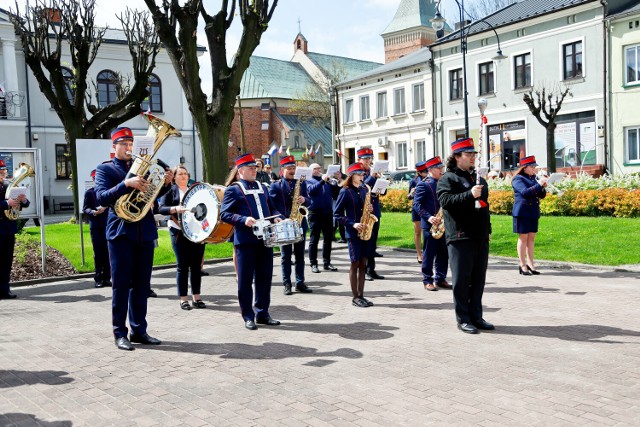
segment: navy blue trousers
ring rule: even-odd
[[[462,323],[474,322],[482,319],[482,298],[485,284],[489,250],[489,240],[460,240],[451,242],[447,245],[452,274],[454,304],[457,322]]]
[[[94,264],[95,268],[94,279],[97,284],[111,279],[110,264],[108,246],[106,236],[106,230],[103,228],[92,228],[90,232],[94,254]]]
[[[205,245],[188,240],[180,230],[170,227],[170,233],[172,246],[175,254],[177,263],[177,271],[176,276],[178,296],[185,297],[188,295],[188,288],[189,276],[191,280],[192,295],[201,294],[201,264],[205,249]]]
[[[126,337],[128,331],[126,326],[127,312],[129,317],[129,322],[132,332],[138,335],[146,334],[147,328],[146,316],[147,310],[147,300],[149,293],[154,251],[154,241],[139,242],[128,240],[123,236],[114,240],[108,241],[111,265],[113,287],[112,308],[112,316],[113,330],[115,338]]]
[[[273,267],[273,249],[266,247],[261,243],[256,244],[241,244],[234,246],[235,260],[238,284],[238,298],[242,316],[245,321],[249,320],[262,319],[269,317],[270,296],[272,281]],[[255,299],[252,284],[255,280]]]
[[[15,234],[8,234],[6,235],[1,235],[0,239],[2,243],[0,243],[0,294],[5,295],[10,291],[9,280],[10,282],[10,275],[12,267],[15,243]]]
[[[295,285],[297,286],[305,283],[305,278],[304,272],[305,266],[304,258],[306,239],[306,233],[303,233],[303,240],[297,243],[281,246],[281,269],[283,285],[286,286],[291,286],[291,259],[293,253],[295,260]]]
[[[308,252],[311,265],[318,265],[317,256],[320,236],[322,233],[323,243],[322,253],[323,259],[323,265],[327,265],[331,263],[331,253],[334,234],[332,212],[313,212],[309,214],[310,232],[310,236]]]
[[[423,256],[422,267],[423,283],[438,283],[444,281],[447,275],[448,259],[448,252],[446,244],[446,240],[444,236],[439,239],[434,239],[428,229],[423,229]]]

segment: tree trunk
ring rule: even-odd
[[[65,139],[68,144],[71,168],[71,183],[74,205],[74,217],[79,220],[80,211],[79,210],[79,193],[81,189],[77,188],[78,174],[76,148],[76,140],[82,137],[83,133],[83,125],[78,121],[68,120],[70,121],[64,122],[65,132]]]
[[[194,115],[200,139],[203,157],[204,175],[204,182],[213,183],[222,185],[226,178],[229,170],[228,163],[228,144],[231,125],[234,115],[232,109],[230,113],[226,110],[217,112],[213,115],[208,115],[199,118]]]
[[[548,173],[552,173],[556,172],[556,166],[555,134],[556,124],[552,122],[547,125],[546,130],[547,156]]]

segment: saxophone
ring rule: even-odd
[[[307,218],[308,213],[308,209],[303,205],[298,202],[300,195],[300,191],[302,183],[306,177],[302,176],[298,180],[295,186],[292,201],[292,206],[290,215],[289,219],[296,221],[302,227],[302,221]]]
[[[364,184],[368,191],[365,198],[363,209],[363,213],[361,218],[360,223],[364,225],[363,230],[358,232],[358,236],[361,240],[366,241],[370,240],[374,224],[378,222],[378,218],[369,211],[369,207],[371,206],[371,190],[370,185]]]
[[[171,136],[181,137],[181,133],[171,125],[165,121],[149,114],[145,114],[149,123],[149,128],[147,136],[155,136],[154,146],[151,154],[147,154],[142,156],[136,156],[133,164],[125,179],[137,176],[142,176],[147,180],[149,185],[145,192],[135,189],[131,192],[120,197],[116,202],[114,206],[114,210],[117,216],[129,222],[136,222],[145,217],[162,188],[164,184],[165,164],[159,160],[153,160],[153,158],[166,139]]]
[[[431,236],[435,239],[439,239],[443,236],[445,232],[445,228],[443,216],[443,210],[441,207],[436,214],[435,217],[439,219],[440,221],[438,225],[432,225],[431,229],[430,230]]]
[[[35,173],[32,167],[25,163],[20,163],[20,167],[14,176],[13,180],[10,180],[8,185],[6,189],[6,199],[8,199],[12,188],[17,186],[20,182],[28,177],[35,176]],[[16,220],[19,218],[21,210],[21,205],[15,207],[10,207],[4,211],[6,217],[10,220]]]

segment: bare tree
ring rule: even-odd
[[[181,7],[177,0],[162,0],[162,7],[157,6],[156,0],[144,0],[150,11],[156,26],[160,39],[167,50],[174,67],[178,79],[183,89],[201,141],[204,164],[204,179],[209,182],[223,182],[228,170],[227,150],[229,133],[234,114],[234,107],[239,90],[242,77],[249,65],[250,57],[259,43],[262,35],[266,31],[278,1],[274,0],[270,7],[270,0],[238,0],[238,14],[244,27],[238,49],[233,58],[231,66],[227,63],[226,34],[236,14],[236,0],[223,0],[219,11],[214,15],[208,14],[204,7],[203,0],[186,0]],[[212,91],[209,104],[201,87],[200,72],[196,34],[200,17],[204,23],[204,29],[207,40],[212,74]]]
[[[69,148],[73,177],[77,176],[76,139],[82,138],[100,138],[109,134],[110,130],[140,113],[140,104],[148,95],[147,87],[150,74],[155,66],[155,59],[160,47],[153,27],[148,17],[148,12],[140,13],[128,9],[118,17],[123,26],[132,60],[133,72],[132,78],[120,81],[120,92],[115,103],[101,106],[97,99],[93,102],[88,72],[96,57],[107,29],[95,27],[95,0],[68,1],[64,0],[36,0],[34,7],[27,4],[25,11],[21,12],[16,1],[16,10],[10,12],[10,19],[23,48],[26,62],[37,81],[40,89],[58,116],[65,130],[65,138]],[[74,210],[77,218],[79,203],[78,189],[73,186]],[[64,61],[68,56],[73,74],[68,76]],[[133,81],[132,85],[126,81]]]
[[[331,120],[330,89],[331,85],[343,81],[347,78],[347,72],[344,66],[334,61],[326,72],[326,75],[318,76],[314,83],[308,84],[300,93],[296,93],[296,99],[292,100],[290,107],[290,112],[300,116],[306,116],[312,123],[315,127],[326,127],[330,126]]]
[[[546,130],[546,144],[547,164],[548,170],[551,174],[556,171],[555,144],[555,130],[557,126],[556,120],[565,98],[572,95],[569,87],[561,87],[557,86],[547,90],[543,84],[540,88],[533,88],[523,95],[523,100],[528,107],[530,111],[537,120]]]
[[[470,15],[477,19],[483,18],[493,13],[510,5],[519,1],[520,0],[476,0],[476,1],[467,5],[465,3],[465,9],[468,13]]]

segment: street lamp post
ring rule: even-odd
[[[495,33],[498,47],[497,54],[491,59],[496,60],[501,60],[507,58],[501,51],[499,37],[493,25],[483,19],[479,19],[467,26],[464,19],[466,12],[464,8],[464,0],[453,0],[458,7],[460,20],[460,48],[462,56],[463,76],[463,95],[464,111],[465,137],[469,138],[469,124],[468,103],[467,80],[466,64],[467,42],[470,27],[480,22],[485,23]],[[439,31],[443,30],[447,20],[440,14],[440,4],[442,0],[439,0],[436,7],[436,16],[430,20],[435,31]]]

